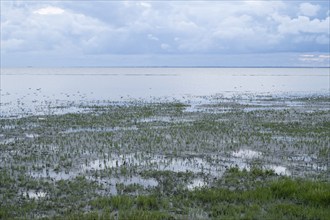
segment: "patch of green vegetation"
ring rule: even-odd
[[[118,219],[123,220],[128,220],[126,219],[135,220],[170,220],[177,219],[167,212],[163,211],[154,211],[136,210],[132,210],[134,211],[119,212],[119,214]]]
[[[142,185],[134,183],[135,184],[124,185],[126,184],[120,183],[116,185],[116,186],[118,193],[119,194],[123,193],[124,194],[136,193],[143,192],[145,191],[144,187]]]
[[[147,178],[153,178],[157,180],[158,181],[158,185],[153,189],[154,192],[158,194],[168,194],[166,195],[182,193],[186,186],[189,180],[191,180],[193,176],[194,176],[192,172],[176,172],[170,171],[150,170],[146,170],[141,173],[141,176]]]
[[[98,198],[91,201],[90,204],[92,208],[99,209],[103,209],[108,207],[112,209],[110,210],[119,210],[119,209],[123,210],[128,209],[132,207],[134,203],[134,199],[126,195],[120,195],[122,196],[103,197]]]
[[[285,178],[278,181],[271,183],[270,187],[275,198],[286,200],[296,201],[300,201],[304,204],[314,206],[321,206],[326,207],[330,206],[330,186],[329,182],[317,182],[302,180],[293,180],[289,178]]]
[[[276,179],[269,179],[261,186],[254,187],[253,189],[239,190],[232,190],[221,187],[205,188],[197,189],[193,191],[186,191],[185,193],[159,196],[154,194],[143,196],[120,196],[101,198],[94,200],[90,203],[92,208],[102,212],[106,208],[118,212],[121,217],[130,217],[135,213],[135,219],[142,219],[152,217],[157,219],[184,218],[188,218],[189,214],[189,210],[204,210],[210,219],[257,219],[281,219],[285,218],[296,219],[327,219],[330,214],[330,182],[318,182],[300,179],[295,180],[285,177],[279,177]],[[235,174],[239,181],[243,176],[260,176],[269,175],[265,170],[261,175],[261,171],[255,172],[239,171],[235,169],[230,169],[227,174]],[[245,183],[250,185],[250,182]]]
[[[330,213],[329,209],[330,205],[329,201],[330,197],[330,184],[300,180],[294,180],[286,178],[277,180],[269,181],[267,185],[248,190],[238,190],[232,191],[228,189],[216,188],[218,189],[202,189],[190,192],[188,198],[196,205],[207,209],[211,217],[222,218],[260,218],[281,219],[285,218],[304,219],[327,219]],[[281,209],[280,213],[274,211],[274,209]],[[251,210],[251,206],[256,208]]]
[[[327,145],[326,147],[320,148],[319,152],[319,156],[321,157],[328,158],[326,159],[330,158],[330,149]]]
[[[272,122],[266,122],[268,123],[263,123],[262,126],[267,129],[268,128],[274,131],[276,131],[287,134],[298,134],[317,133],[322,133],[326,134],[330,133],[330,122],[325,122],[315,125],[299,123],[299,122],[284,123]]]
[[[330,103],[330,97],[328,96],[310,96],[308,97],[301,97],[293,99],[295,101],[311,102],[323,102]]]

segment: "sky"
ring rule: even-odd
[[[330,10],[329,1],[210,1],[44,1],[19,1],[1,0],[1,67],[20,67],[29,66],[50,67],[83,66],[236,66],[285,66],[330,67]]]

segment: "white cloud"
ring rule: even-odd
[[[153,35],[151,34],[149,34],[147,35],[148,39],[156,41],[159,41],[159,39]]]
[[[106,25],[97,19],[81,14],[62,9],[58,7],[48,6],[34,10],[31,6],[30,11],[26,11],[26,8],[14,8],[14,14],[8,13],[1,22],[3,33],[1,36],[2,50],[7,51],[17,50],[26,51],[46,51],[57,50],[62,52],[66,51],[75,50],[78,52],[84,50],[88,51],[97,45],[100,37],[108,35],[109,29]]]
[[[304,63],[315,64],[321,64],[319,63],[328,64],[329,66],[330,57],[329,55],[321,54],[303,54],[299,56],[298,60],[304,62]]]
[[[215,54],[261,53],[288,51],[297,52],[326,51],[329,44],[329,17],[324,17],[326,11],[322,5],[304,4],[287,1],[192,1],[188,3],[184,1],[148,1],[144,2],[130,1],[106,1],[94,2],[86,1],[77,3],[68,1],[33,1],[35,2],[2,3],[1,16],[1,35],[2,51],[12,52],[21,51],[28,53],[42,50],[45,55],[51,52],[62,54],[69,52],[76,55],[109,54]]]
[[[328,59],[330,59],[330,55],[319,55],[319,58]]]
[[[137,3],[136,4],[136,5],[141,6],[147,8],[151,8],[152,7],[150,3],[144,2],[139,2]]]
[[[163,43],[162,42],[161,47],[164,51],[165,50],[169,51],[171,48],[171,46],[167,44]]]
[[[299,16],[296,18],[291,18],[287,16],[274,15],[273,17],[278,23],[279,21],[278,31],[283,34],[298,34],[302,33],[329,34],[329,28],[330,16],[323,20],[320,20],[316,18],[311,20],[309,17],[303,16]]]
[[[56,7],[48,6],[49,7],[41,8],[39,9],[33,12],[33,13],[43,15],[56,15],[64,13],[64,10],[60,8]]]
[[[320,9],[320,6],[318,5],[314,5],[310,3],[304,3],[300,4],[300,13],[303,15],[311,17],[317,15],[317,13]]]
[[[300,55],[300,57],[307,58],[312,58],[316,56],[317,55],[311,54],[304,54]]]

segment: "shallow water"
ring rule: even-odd
[[[105,190],[107,193],[106,194],[116,195],[118,194],[118,190],[117,186],[120,184],[123,184],[124,186],[133,185],[139,185],[145,187],[143,188],[148,188],[157,186],[159,184],[158,183],[155,179],[151,178],[146,179],[139,176],[133,176],[129,177],[122,177],[106,179],[97,179],[98,182],[104,186]],[[90,178],[91,180],[95,180],[95,178]]]
[[[71,104],[91,101],[112,100],[112,101],[144,99],[148,100],[160,98],[172,100],[177,99],[184,100],[188,97],[207,96],[218,94],[223,94],[229,96],[245,93],[284,94],[327,94],[329,87],[329,68],[324,68],[2,68],[1,73],[1,115],[15,115],[25,113],[55,113],[57,109],[46,108],[50,106],[60,107],[64,105],[69,106],[74,109],[64,108],[59,111],[79,111]]]
[[[207,186],[207,181],[206,183],[203,179],[199,178],[195,178],[197,179],[193,179],[187,186],[187,189],[190,190],[194,190],[198,188],[201,188]]]
[[[268,169],[272,170],[278,175],[283,175],[287,176],[291,175],[291,173],[286,167],[277,165],[266,165],[265,168]]]
[[[232,153],[233,156],[236,157],[242,158],[245,159],[245,158],[247,159],[251,159],[260,157],[262,154],[259,152],[251,150],[245,149],[239,149],[241,150]]]
[[[38,178],[48,178],[57,181],[62,180],[66,180],[71,179],[77,176],[78,174],[78,173],[73,171],[69,172],[62,171],[58,172],[52,170],[48,170],[44,169],[41,171],[31,172],[30,175],[31,177]]]
[[[42,191],[38,191],[38,192],[31,190],[30,191],[24,192],[23,193],[24,196],[31,199],[40,199],[45,197],[46,195],[46,193]]]

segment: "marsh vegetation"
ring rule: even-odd
[[[72,103],[57,108],[73,108],[80,110],[71,113],[34,115],[27,115],[23,117],[0,117],[0,219],[24,218],[59,219],[226,219],[284,219],[327,219],[330,215],[330,145],[330,101],[329,96],[284,97],[248,95],[228,98],[218,95],[209,97],[199,97],[202,102],[165,100],[108,102]],[[52,110],[57,107],[49,105]]]

